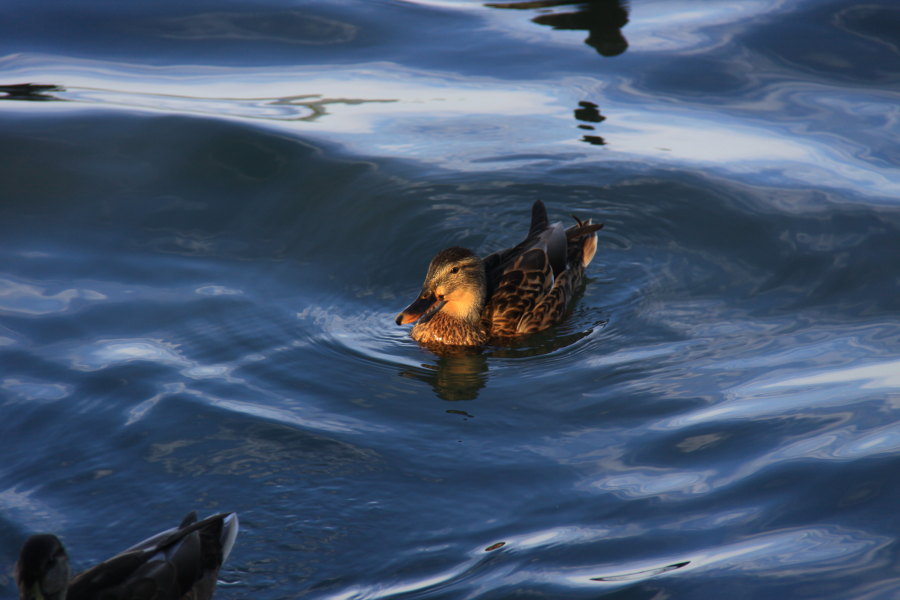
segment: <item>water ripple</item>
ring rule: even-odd
[[[28,401],[52,402],[66,398],[72,393],[72,386],[67,384],[57,383],[52,383],[22,378],[9,377],[0,380],[0,387],[15,396]]]
[[[73,368],[80,370],[93,371],[109,368],[115,365],[140,361],[146,361],[175,366],[190,367],[191,363],[182,356],[173,344],[157,339],[141,338],[143,339],[118,339],[98,340],[85,347],[78,348],[71,353],[71,360]]]
[[[856,367],[841,369],[832,369],[805,376],[796,376],[767,383],[760,382],[756,385],[761,389],[792,387],[818,387],[836,383],[851,384],[858,384],[860,389],[887,389],[900,392],[900,360],[895,360]]]
[[[85,559],[103,553],[131,520],[170,522],[182,508],[238,509],[245,527],[217,595],[226,598],[302,596],[317,598],[699,598],[710,591],[745,597],[890,598],[897,587],[896,467],[900,449],[898,189],[897,8],[888,2],[749,0],[737,3],[597,2],[628,18],[628,50],[611,59],[583,46],[584,32],[537,26],[566,24],[581,2],[507,2],[523,10],[502,10],[463,0],[308,2],[301,7],[247,6],[189,7],[172,0],[113,11],[102,4],[26,3],[7,9],[0,70],[0,177],[10,192],[0,207],[0,392],[4,409],[0,561],[10,564],[26,529],[58,530]],[[607,222],[584,295],[561,326],[513,345],[443,356],[419,347],[391,318],[416,292],[429,258],[442,247],[461,244],[483,254],[519,241],[533,199],[544,198],[555,219],[573,213]],[[13,595],[11,578],[0,575],[0,588]]]
[[[72,307],[80,305],[79,300],[97,301],[107,299],[107,296],[95,290],[71,288],[58,291],[54,293],[48,290],[51,286],[43,287],[34,282],[28,283],[0,277],[0,314],[18,314],[28,316],[37,316],[69,312]]]

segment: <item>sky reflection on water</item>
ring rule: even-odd
[[[721,171],[757,182],[763,177],[772,184],[850,187],[876,195],[895,195],[900,188],[900,179],[874,122],[847,127],[848,122],[877,120],[893,110],[893,93],[832,81],[803,81],[791,76],[792,64],[748,64],[733,74],[744,82],[742,91],[710,93],[670,90],[663,96],[654,77],[667,71],[665,63],[674,55],[730,53],[727,68],[733,71],[733,46],[751,50],[757,30],[793,15],[797,8],[782,2],[713,3],[687,6],[647,2],[634,4],[627,29],[632,44],[622,63],[572,53],[573,62],[545,79],[537,72],[529,83],[490,76],[458,75],[451,64],[439,69],[388,61],[339,67],[176,65],[156,66],[30,53],[6,58],[2,67],[7,77],[65,85],[51,96],[79,106],[211,115],[264,121],[292,132],[299,126],[305,135],[323,135],[356,151],[375,147],[382,155],[423,159],[447,169],[497,169],[494,159],[513,149],[536,160],[551,160],[554,154],[569,153],[569,160],[639,161]],[[570,112],[586,99],[598,105],[609,119],[579,144]],[[510,35],[511,14],[525,11],[479,10],[465,2],[451,7]],[[544,32],[529,22],[522,24],[531,44],[555,46],[573,35],[564,31]],[[193,34],[206,43],[238,39],[217,26]],[[597,61],[597,75],[584,77],[585,60]],[[602,151],[582,144],[603,139]],[[217,21],[208,14],[196,23]],[[826,125],[831,122],[845,124],[839,129]],[[881,43],[862,35],[867,44]],[[422,142],[439,137],[441,144]],[[637,68],[646,74],[635,79]],[[469,132],[479,130],[477,141]]]

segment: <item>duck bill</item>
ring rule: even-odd
[[[397,316],[395,321],[399,325],[403,325],[415,322],[424,323],[434,316],[446,303],[444,300],[438,300],[434,294],[427,295],[422,294],[401,312]]]

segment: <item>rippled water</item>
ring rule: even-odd
[[[900,454],[900,187],[898,137],[900,8],[890,2],[610,2],[542,7],[522,2],[157,2],[126,5],[97,1],[0,4],[0,446],[0,563],[11,565],[26,534],[55,530],[67,544],[78,569],[178,521],[188,511],[238,510],[243,528],[221,576],[217,598],[609,598],[634,599],[739,598],[888,599],[900,596],[896,473]],[[463,244],[483,254],[520,241],[534,199],[543,198],[553,218],[593,217],[606,223],[585,291],[564,324],[512,347],[491,347],[479,354],[439,357],[417,346],[392,319],[416,294],[429,258],[442,247]],[[0,588],[14,596],[10,570],[3,568]]]

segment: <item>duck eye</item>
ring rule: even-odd
[[[452,268],[450,272],[454,274],[459,272],[460,270],[461,269],[457,266],[456,266]]]

